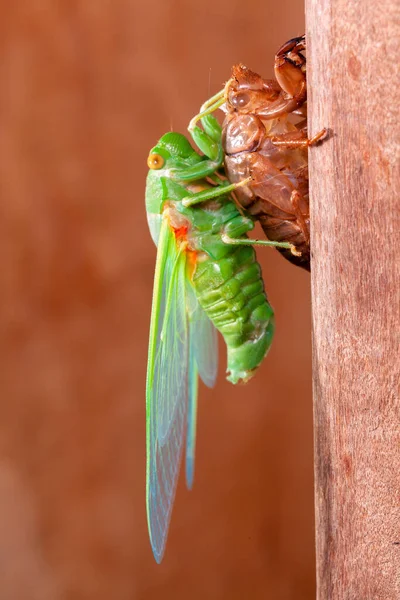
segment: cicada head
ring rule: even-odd
[[[146,185],[146,209],[150,231],[154,241],[158,243],[161,224],[161,218],[166,200],[171,199],[179,200],[188,193],[185,187],[176,182],[175,177],[181,171],[203,160],[194,150],[184,135],[172,131],[163,136],[150,151],[147,161],[149,169]]]
[[[192,165],[199,160],[199,156],[194,150],[184,135],[174,132],[170,132],[162,136],[162,137],[154,148],[151,149],[147,162],[148,166],[151,170],[164,170],[180,168]]]
[[[226,101],[228,110],[235,111],[239,111],[242,113],[257,113],[269,103],[276,101],[279,95],[280,89],[276,82],[272,80],[266,80],[242,64],[237,64],[232,69],[232,77],[228,82],[225,89]]]

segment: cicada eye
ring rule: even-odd
[[[239,92],[241,93],[232,94],[229,100],[230,100],[231,105],[236,109],[241,109],[245,107],[249,102],[250,98],[248,94],[244,92]]]
[[[151,153],[153,154],[150,154],[147,160],[147,164],[149,168],[154,170],[162,168],[164,164],[164,158],[160,155],[155,153]]]

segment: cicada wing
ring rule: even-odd
[[[146,490],[148,523],[151,543],[156,562],[160,562],[163,556],[175,494],[180,465],[187,418],[189,339],[189,327],[186,300],[186,254],[178,249],[174,236],[167,219],[163,219],[159,237],[152,306],[146,392],[147,480]]]
[[[208,387],[214,387],[218,370],[218,345],[217,330],[199,303],[192,285],[188,282],[187,289],[190,322],[192,335],[191,340],[199,374],[202,380]]]
[[[160,231],[160,242],[158,248],[153,297],[153,307],[156,312],[152,316],[150,337],[154,336],[153,344],[154,352],[150,357],[150,347],[149,352],[148,388],[156,402],[157,418],[157,436],[158,444],[162,447],[170,437],[170,430],[174,423],[174,414],[181,404],[187,401],[187,378],[189,343],[189,336],[187,302],[185,278],[186,268],[186,254],[178,249],[173,232],[170,227],[168,221],[164,219]],[[161,237],[162,232],[165,236],[165,241]]]
[[[187,421],[186,444],[186,482],[188,489],[192,489],[194,477],[194,468],[195,452],[196,438],[197,416],[198,379],[198,371],[195,353],[195,342],[196,333],[192,323],[190,323],[189,367],[188,374],[188,406]]]
[[[215,327],[200,305],[192,286],[188,281],[187,288],[190,339],[189,346],[189,381],[187,430],[186,447],[186,482],[189,489],[193,487],[196,436],[197,414],[198,374],[207,386],[213,387],[215,383],[218,369],[218,353],[217,332]]]

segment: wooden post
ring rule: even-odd
[[[346,0],[307,0],[307,59],[310,96],[310,135],[327,126],[331,131],[330,139],[310,151],[313,323],[313,366],[314,370],[316,535],[318,600],[394,600],[400,598],[399,423],[399,263],[399,193],[400,187],[399,154],[399,6],[397,0],[350,2]]]

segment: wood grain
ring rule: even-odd
[[[399,142],[400,136],[398,102],[399,5],[396,0],[349,2],[345,0],[307,0],[308,72],[311,135],[323,127],[331,128],[330,139],[310,152],[312,247],[313,358],[314,378],[317,581],[319,600],[395,600],[400,597],[399,424],[399,191],[400,187]]]

